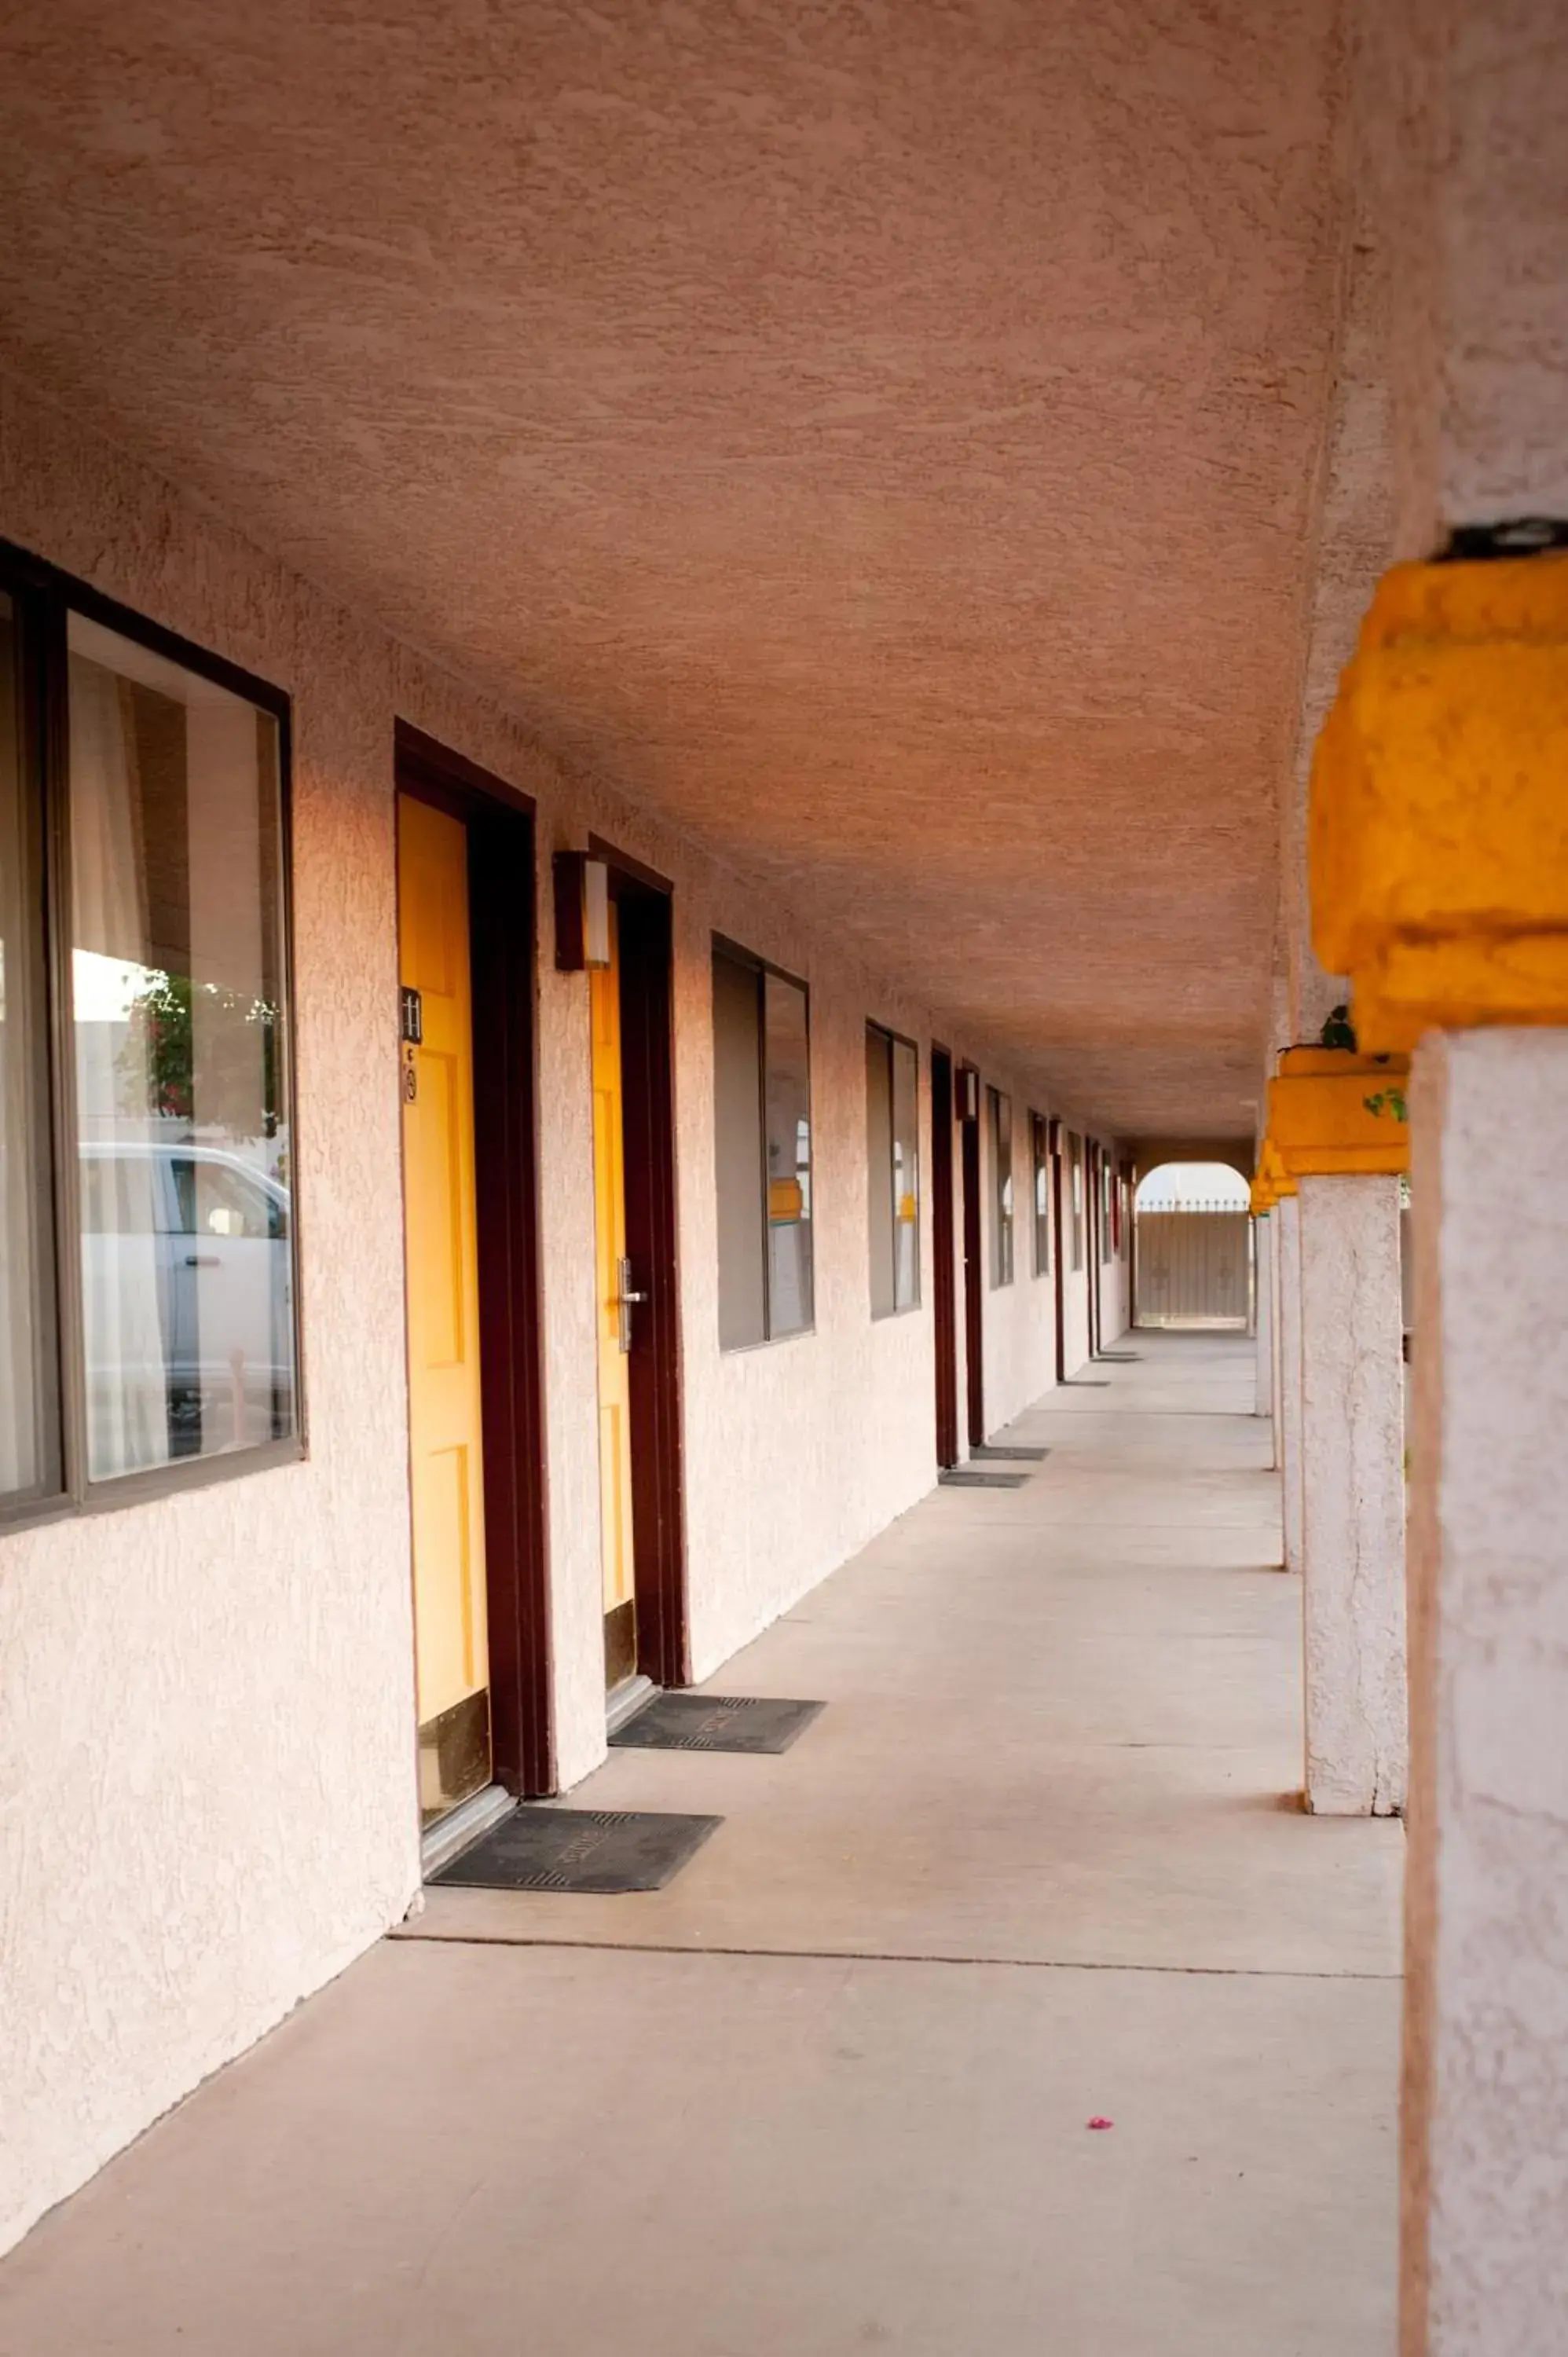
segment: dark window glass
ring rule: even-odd
[[[801,1331],[812,1325],[811,1135],[807,1002],[804,989],[769,971],[764,974],[764,1090],[768,1199],[768,1335],[774,1339]]]
[[[992,1182],[991,1282],[993,1287],[1012,1284],[1014,1277],[1014,1181],[1011,1099],[994,1088],[987,1088]]]
[[[715,947],[714,959],[715,1163],[718,1223],[721,1347],[730,1349],[807,1330],[813,1322],[812,1182],[808,1006],[804,987],[736,953]]]
[[[1084,1265],[1084,1223],[1085,1205],[1083,1142],[1077,1134],[1068,1133],[1071,1251],[1071,1266],[1074,1271],[1081,1270]]]
[[[59,1393],[55,1379],[53,1264],[40,792],[25,741],[21,620],[9,597],[0,591],[0,1501],[13,1506],[58,1492],[60,1483]]]
[[[1032,1221],[1033,1226],[1034,1274],[1037,1278],[1050,1272],[1050,1170],[1047,1121],[1036,1113],[1030,1113],[1031,1159],[1033,1191]]]
[[[913,1044],[870,1024],[866,1035],[868,1181],[868,1222],[872,1314],[878,1318],[917,1307],[919,1298],[918,1088],[918,1055]]]
[[[767,1336],[766,1266],[761,1123],[760,974],[757,969],[716,952],[714,961],[715,1175],[717,1193],[720,1342],[725,1350],[762,1341]]]

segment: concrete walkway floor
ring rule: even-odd
[[[1393,2341],[1400,1827],[1299,1814],[1299,1591],[1280,1570],[1275,1486],[1251,1405],[1251,1350],[1238,1338],[1138,1335],[1139,1360],[1048,1395],[1010,1435],[1052,1451],[1018,1491],[939,1491],[728,1666],[716,1690],[822,1696],[825,1715],[780,1759],[621,1752],[572,1797],[576,1806],[716,1810],[727,1822],[666,1892],[617,1900],[434,1890],[424,1911],[115,2162],[0,2266],[0,2349],[6,2357],[149,2357],[177,2349],[216,2357],[851,2357],[882,2347],[913,2357],[1390,2357]]]

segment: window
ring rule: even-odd
[[[1112,1207],[1112,1177],[1110,1160],[1102,1147],[1097,1150],[1097,1162],[1100,1194],[1100,1241],[1102,1264],[1110,1264],[1113,1255]]]
[[[1047,1119],[1035,1112],[1029,1114],[1033,1190],[1034,1275],[1038,1278],[1050,1274],[1050,1204],[1051,1178],[1049,1151],[1049,1126]]]
[[[298,1429],[283,864],[283,699],[172,642],[39,566],[22,565],[0,604],[0,1501],[15,1509],[209,1458],[294,1440]],[[60,742],[27,732],[23,683],[64,716]],[[61,1286],[57,1261],[74,1258],[77,1282]],[[64,873],[48,872],[57,840]]]
[[[918,1138],[918,1052],[913,1044],[870,1023],[866,1032],[869,1243],[872,1316],[878,1318],[918,1307],[919,1292]]]
[[[987,1088],[992,1178],[992,1224],[991,1282],[993,1288],[1012,1284],[1014,1276],[1014,1184],[1011,1099],[993,1087]]]
[[[1069,1132],[1068,1136],[1071,1252],[1071,1266],[1074,1271],[1081,1270],[1084,1265],[1084,1184],[1083,1143],[1077,1134]]]
[[[813,1322],[811,1159],[808,1004],[804,986],[735,949],[715,944],[713,965],[714,1036],[715,1162],[718,1214],[720,1343],[723,1349],[737,1348],[808,1330]]]

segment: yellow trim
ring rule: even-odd
[[[1295,1179],[1287,1168],[1272,1136],[1266,1135],[1259,1151],[1256,1175],[1252,1183],[1254,1205],[1261,1200],[1265,1209],[1272,1209],[1283,1197],[1294,1195],[1297,1191]]]
[[[1311,798],[1310,861],[1315,948],[1326,969],[1351,976],[1358,1036],[1364,1049],[1409,1050],[1425,1028],[1568,1022],[1568,556],[1546,555],[1526,560],[1396,567],[1380,582],[1316,752]]]
[[[1376,1057],[1340,1049],[1294,1049],[1281,1054],[1279,1076],[1269,1086],[1269,1135],[1265,1151],[1272,1150],[1294,1179],[1311,1175],[1400,1175],[1409,1169],[1409,1125],[1389,1106],[1372,1112],[1367,1101],[1390,1092],[1403,1092],[1408,1082],[1409,1060],[1404,1056]]]

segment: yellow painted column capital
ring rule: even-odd
[[[1568,1024],[1568,554],[1520,559],[1398,566],[1380,582],[1316,749],[1312,780],[1309,849],[1315,947],[1326,968],[1350,975],[1357,1035],[1364,1050],[1410,1050],[1424,1029],[1510,1024]]]
[[[1339,1049],[1295,1048],[1280,1054],[1278,1076],[1268,1084],[1269,1122],[1264,1154],[1286,1176],[1278,1191],[1294,1191],[1300,1178],[1332,1175],[1403,1175],[1409,1168],[1409,1131],[1405,1098],[1410,1066],[1408,1056],[1361,1053]]]
[[[1296,1182],[1287,1168],[1272,1136],[1265,1136],[1259,1150],[1255,1175],[1251,1183],[1251,1210],[1259,1216],[1273,1209],[1282,1198],[1296,1192]]]

